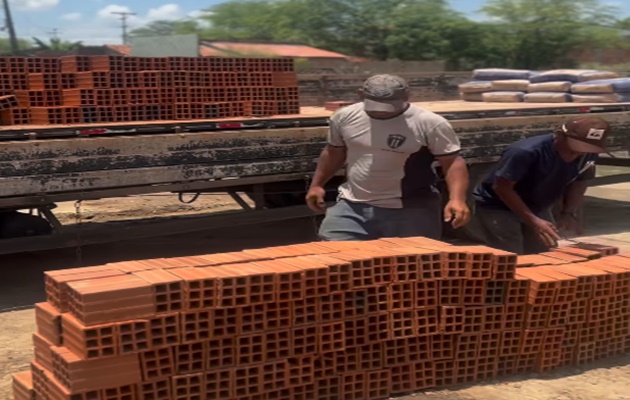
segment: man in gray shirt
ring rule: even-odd
[[[401,237],[420,236],[439,239],[442,233],[441,202],[435,185],[437,178],[431,165],[436,158],[444,172],[450,199],[444,211],[444,219],[457,229],[468,223],[471,214],[465,201],[469,180],[466,164],[459,155],[460,142],[448,121],[434,113],[409,103],[409,89],[406,80],[392,75],[375,75],[367,80],[360,91],[363,101],[341,109],[331,116],[328,143],[322,153],[306,199],[310,208],[318,212],[324,211],[324,185],[346,164],[346,181],[339,189],[338,202],[327,211],[319,233],[321,238],[328,241],[367,240],[383,237]]]

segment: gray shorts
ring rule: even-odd
[[[351,202],[342,198],[333,206],[328,209],[320,227],[319,234],[320,238],[325,241],[352,241],[371,240],[386,237],[413,237],[418,236],[436,239],[440,239],[442,234],[442,215],[440,198],[438,194],[415,201],[411,207],[397,209],[377,207],[362,203]]]
[[[479,239],[485,242],[487,246],[498,249],[511,252],[522,255],[529,254],[535,254],[548,251],[548,246],[539,238],[534,229],[522,222],[520,218],[511,211],[484,207],[476,205],[475,210],[475,214],[473,220]],[[550,211],[539,213],[538,217],[554,222]]]

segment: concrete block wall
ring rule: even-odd
[[[630,255],[619,255],[616,248],[591,245],[563,248],[541,255],[523,257],[481,246],[459,247],[423,238],[393,238],[367,242],[312,243],[229,253],[124,262],[94,267],[46,272],[46,302],[36,305],[37,332],[33,336],[35,355],[30,370],[14,375],[14,399],[136,399],[373,399],[534,371],[541,372],[568,365],[581,365],[630,350]]]

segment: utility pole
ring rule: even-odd
[[[9,4],[9,0],[2,0],[3,4],[6,22],[6,28],[8,31],[12,55],[17,55],[19,52],[19,47],[14,25]]]
[[[128,37],[127,33],[128,25],[127,23],[128,17],[137,15],[136,13],[128,12],[112,12],[112,14],[121,16],[120,17],[122,26],[122,38],[123,44],[127,44],[128,42]]]
[[[55,28],[48,32],[47,32],[51,37],[51,39],[55,40],[59,39],[59,34],[61,33],[59,29]]]

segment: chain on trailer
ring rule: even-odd
[[[78,267],[82,266],[83,262],[82,245],[81,226],[82,228],[82,212],[81,208],[82,200],[79,200],[74,203],[75,209],[75,221],[77,225],[76,233],[76,247],[75,251],[76,255],[76,260]]]

